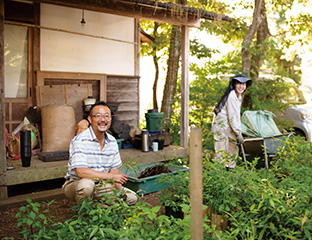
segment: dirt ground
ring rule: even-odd
[[[19,239],[15,236],[19,233],[19,227],[17,227],[17,220],[15,216],[19,211],[19,206],[6,211],[0,211],[0,239],[4,239],[4,237],[14,237],[14,239]],[[55,216],[55,221],[59,221],[64,220],[70,217],[70,207],[73,205],[66,199],[57,200],[50,205],[50,212],[52,216]],[[151,193],[142,197],[142,200],[150,204],[154,207],[155,206],[160,206],[159,200],[158,198],[159,192]],[[166,214],[163,205],[158,213],[160,215]]]

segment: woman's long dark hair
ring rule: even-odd
[[[233,79],[232,79],[229,84],[225,92],[221,98],[221,99],[218,103],[214,110],[214,112],[217,116],[219,112],[220,113],[227,101],[229,95],[231,91],[235,89],[233,81]]]

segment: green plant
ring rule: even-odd
[[[190,229],[191,220],[189,215],[183,219],[176,219],[161,215],[156,215],[161,206],[151,207],[151,205],[140,200],[135,206],[128,206],[122,199],[118,198],[118,193],[114,192],[114,198],[115,204],[105,209],[103,206],[103,202],[90,199],[85,199],[84,201],[73,207],[74,214],[71,218],[61,222],[53,222],[53,216],[45,217],[39,213],[38,208],[41,203],[35,203],[28,199],[28,205],[21,208],[21,212],[17,214],[17,217],[22,218],[19,225],[24,239],[117,239],[186,239],[191,239],[191,227]],[[204,225],[205,232],[214,232],[209,226]],[[188,214],[190,213],[189,205],[184,205],[183,209]],[[23,225],[25,223],[32,227],[32,231],[26,229]],[[47,209],[46,214],[49,214]]]
[[[16,218],[18,218],[18,222],[17,224],[21,229],[21,233],[26,240],[29,236],[33,236],[38,232],[40,233],[44,227],[44,225],[50,223],[51,219],[47,218],[45,214],[43,214],[49,212],[49,205],[51,205],[54,201],[54,200],[48,203],[44,203],[47,207],[47,209],[41,213],[39,211],[41,204],[37,202],[32,202],[32,200],[28,198],[27,200],[26,200],[28,204],[27,205],[20,208],[20,212],[16,213]]]
[[[223,214],[237,208],[237,206],[243,196],[244,189],[247,184],[246,181],[246,174],[244,166],[235,166],[237,167],[227,172],[223,164],[221,164],[215,160],[212,161],[206,158],[203,161],[203,201],[205,205],[208,205],[212,212],[216,214]],[[232,156],[226,156],[227,159],[235,158]]]
[[[312,170],[311,166],[312,148],[311,143],[307,142],[295,136],[294,141],[284,141],[275,158],[271,160],[271,169],[263,169],[249,168],[253,171],[246,171],[241,163],[236,168],[227,172],[222,165],[208,161],[204,161],[203,183],[204,189],[203,194],[205,203],[214,211],[218,214],[222,214],[228,217],[230,223],[228,229],[220,235],[221,239],[311,239],[312,221],[312,209],[311,205],[312,201]]]
[[[159,178],[158,183],[165,187],[161,192],[159,196],[159,200],[161,205],[165,206],[170,207],[175,211],[179,209],[181,204],[188,204],[190,203],[189,194],[189,172],[179,172],[179,173],[172,175],[165,175]]]

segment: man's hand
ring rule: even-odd
[[[122,184],[126,183],[128,179],[128,176],[122,173],[114,173],[113,176],[114,182]]]

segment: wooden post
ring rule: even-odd
[[[185,26],[182,26],[182,32],[181,30],[182,35],[181,54],[182,63],[181,84],[181,126],[180,145],[185,148],[188,147],[188,137],[189,115],[189,27]]]
[[[32,76],[32,81],[31,79],[32,85],[31,84],[32,91],[32,95],[30,96],[32,99],[32,106],[36,106],[36,104],[38,104],[36,100],[37,96],[36,87],[38,85],[36,76],[36,72],[41,70],[40,69],[40,28],[33,28],[31,32],[33,34],[31,48],[32,51],[31,54],[32,63],[30,67]],[[34,11],[34,24],[40,26],[40,3],[33,3]]]
[[[134,75],[136,76],[140,76],[140,19],[136,19],[135,17],[134,22],[134,43],[136,43],[132,46],[134,46]]]
[[[135,18],[134,21],[134,42],[137,44],[134,44],[134,75],[136,76],[140,76],[140,36],[140,19]],[[137,87],[138,91],[137,92],[137,96],[138,100],[137,107],[139,110],[140,111],[140,90],[139,92],[140,86],[140,81],[138,81],[138,85]],[[140,125],[139,120],[139,118],[137,118],[137,126],[139,126]],[[140,112],[138,113],[140,117]]]
[[[3,177],[4,173],[6,170],[6,154],[5,127],[5,92],[4,65],[4,1],[2,0],[0,2],[0,199],[8,198],[7,197],[7,189],[5,185],[5,183],[3,183]]]
[[[191,211],[191,240],[203,240],[203,222],[202,199],[202,135],[201,128],[192,128],[190,136],[190,191]]]

